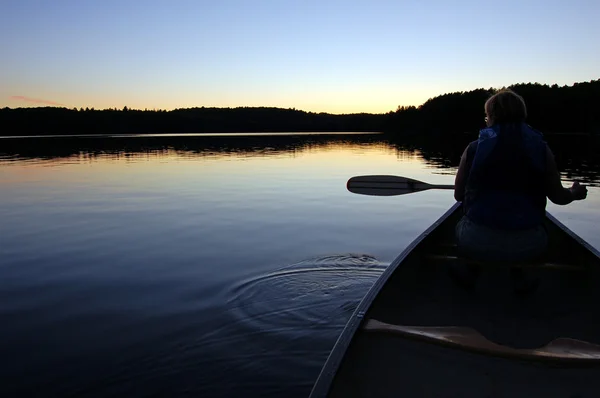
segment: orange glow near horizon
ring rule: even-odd
[[[432,79],[409,82],[392,82],[388,83],[363,81],[347,85],[338,85],[310,90],[296,87],[292,88],[266,88],[262,90],[243,88],[213,87],[205,91],[192,87],[149,86],[119,94],[117,100],[113,90],[100,90],[96,92],[83,94],[77,90],[69,91],[58,91],[50,89],[47,85],[35,86],[27,86],[25,94],[20,86],[8,87],[15,95],[0,98],[0,108],[7,107],[11,108],[26,107],[61,106],[68,108],[121,109],[125,107],[138,110],[169,110],[200,107],[231,108],[242,107],[270,107],[286,109],[295,109],[308,112],[338,114],[366,113],[382,114],[394,111],[400,106],[419,106],[432,98],[449,93],[468,91],[481,88],[499,88],[521,82],[510,80],[500,79],[494,82],[488,81],[470,85],[462,81]]]
[[[29,95],[13,95],[9,97],[0,98],[0,108],[7,107],[11,108],[56,106],[69,108],[120,109],[126,106],[131,109],[166,110],[200,107],[232,108],[241,107],[270,107],[288,109],[295,109],[308,112],[338,114],[364,113],[381,114],[396,110],[399,106],[420,105],[430,98],[443,94],[440,87],[373,87],[359,86],[341,90],[335,90],[319,93],[287,92],[271,93],[238,93],[216,92],[209,94],[200,94],[194,91],[183,91],[175,94],[171,89],[160,95],[151,91],[120,95],[118,100],[110,93],[99,93],[95,95],[83,95],[76,93],[59,93],[42,89],[30,90]]]

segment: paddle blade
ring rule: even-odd
[[[407,194],[435,188],[438,189],[452,189],[453,185],[433,185],[420,181],[404,177],[389,175],[371,175],[367,176],[358,176],[350,178],[347,183],[347,189],[351,192],[359,194],[379,196],[390,196]]]

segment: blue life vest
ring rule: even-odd
[[[516,124],[496,125],[480,130],[475,152],[468,161],[471,165],[467,183],[464,203],[466,215],[475,223],[498,229],[511,230],[528,229],[542,224],[545,216],[546,198],[545,178],[546,160],[546,144],[541,133],[524,123]]]

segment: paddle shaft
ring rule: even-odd
[[[455,187],[455,185],[445,184],[429,184],[429,189],[452,189],[452,191]]]

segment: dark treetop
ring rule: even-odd
[[[475,132],[484,126],[483,104],[493,91],[492,89],[477,89],[471,91],[446,94],[430,99],[420,106],[399,107],[396,111],[383,114],[350,114],[338,115],[308,112],[292,109],[259,107],[175,109],[171,111],[159,110],[108,109],[104,110],[84,109],[70,109],[57,107],[0,109],[0,135],[75,134],[166,133],[276,132],[371,131],[387,132],[393,135],[422,134],[449,135]],[[528,123],[545,133],[600,133],[600,79],[567,86],[532,84],[519,84],[509,87],[524,97],[528,108]]]

